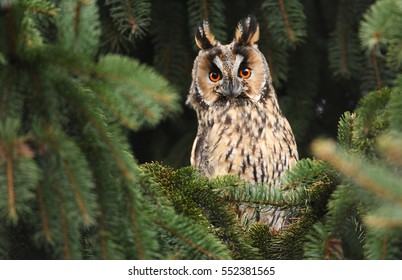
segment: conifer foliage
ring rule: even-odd
[[[82,258],[88,255],[97,258],[152,258],[155,253],[152,225],[146,216],[147,210],[139,188],[139,174],[136,162],[131,153],[124,128],[137,129],[144,125],[154,125],[167,115],[177,111],[177,95],[166,80],[149,68],[132,59],[117,55],[107,55],[97,56],[101,31],[96,1],[80,1],[1,1],[0,48],[1,59],[0,72],[1,97],[0,146],[0,193],[1,231],[9,233],[0,235],[2,258],[21,258],[25,252],[17,254],[18,242],[10,237],[23,233],[27,243],[43,250],[44,258]]]
[[[158,162],[138,164],[131,150],[128,132],[154,126],[180,111],[179,98],[187,93],[194,53],[193,30],[199,19],[208,19],[219,40],[230,40],[231,29],[229,11],[240,10],[243,1],[229,1],[91,0],[0,0],[0,259],[44,258],[49,259],[374,259],[402,259],[402,193],[401,189],[402,141],[402,31],[402,4],[400,0],[382,0],[334,1],[319,9],[313,0],[263,0],[250,3],[247,11],[257,16],[261,26],[260,48],[267,58],[282,105],[301,143],[311,128],[311,121],[327,110],[326,103],[341,97],[341,92],[320,93],[321,59],[325,54],[330,84],[340,81],[359,96],[358,108],[343,113],[339,121],[337,140],[320,139],[313,142],[312,151],[315,158],[302,158],[280,185],[268,189],[262,185],[251,185],[230,175],[211,179],[203,178],[191,167],[174,168]],[[281,207],[287,210],[292,222],[284,231],[274,232],[265,224],[240,222],[232,210],[237,204],[258,207]],[[147,38],[154,48],[152,56],[147,59],[138,54],[137,43],[142,45]],[[325,22],[330,27],[326,41],[316,42],[320,32],[316,22]],[[182,146],[193,138],[184,136]],[[178,147],[170,147],[172,154],[177,154]],[[147,66],[135,56],[153,64]]]
[[[385,88],[372,92],[363,98],[354,113],[346,112],[340,120],[338,130],[338,144],[331,140],[317,140],[313,145],[314,153],[320,158],[327,161],[345,177],[331,196],[328,206],[328,213],[322,221],[314,225],[314,230],[309,234],[304,257],[315,259],[333,259],[354,258],[377,259],[402,259],[402,210],[401,206],[402,196],[401,181],[401,112],[402,93],[401,80],[401,34],[399,27],[402,11],[401,1],[388,0],[377,2],[364,15],[359,34],[362,46],[368,57],[381,56],[388,68],[393,70],[396,77],[393,88]]]

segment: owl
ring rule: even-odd
[[[280,109],[267,62],[264,56],[259,50],[256,43],[259,38],[259,25],[254,17],[248,17],[239,22],[236,28],[233,41],[229,44],[224,45],[215,39],[210,29],[207,21],[200,22],[196,30],[195,41],[200,50],[194,62],[192,73],[192,82],[186,103],[196,111],[198,122],[198,129],[191,153],[191,164],[207,177],[214,177],[227,174],[234,174],[251,183],[264,183],[268,188],[279,183],[286,170],[292,167],[298,160],[298,154],[295,140],[291,127]],[[255,221],[267,223],[275,230],[280,230],[285,223],[281,209],[263,209],[244,207],[236,210],[240,216],[246,213]]]

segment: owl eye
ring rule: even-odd
[[[251,75],[251,69],[247,67],[245,68],[243,68],[239,70],[239,77],[243,78],[244,79],[248,79]]]
[[[209,78],[211,81],[216,83],[217,82],[221,79],[222,76],[220,72],[216,71],[211,71],[209,74]]]

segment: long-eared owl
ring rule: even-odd
[[[203,21],[198,25],[195,36],[196,43],[200,49],[199,53],[195,60],[192,73],[193,79],[189,94],[186,103],[196,110],[198,121],[198,132],[192,148],[191,164],[207,177],[213,177],[226,174],[235,174],[251,183],[263,183],[268,187],[279,184],[282,175],[298,161],[298,154],[293,132],[287,120],[280,110],[266,59],[259,50],[256,43],[259,38],[259,27],[255,17],[248,17],[237,24],[233,41],[229,44],[223,45],[214,38],[207,21]],[[273,229],[280,229],[284,222],[282,216],[271,210],[265,213],[265,218],[257,211],[256,221],[267,222]]]

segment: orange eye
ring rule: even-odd
[[[222,78],[220,77],[222,77],[220,72],[212,71],[209,74],[209,78],[211,81],[216,83],[217,82]]]
[[[240,69],[239,72],[239,77],[243,78],[244,79],[248,79],[251,75],[251,69],[247,67],[246,68]]]

